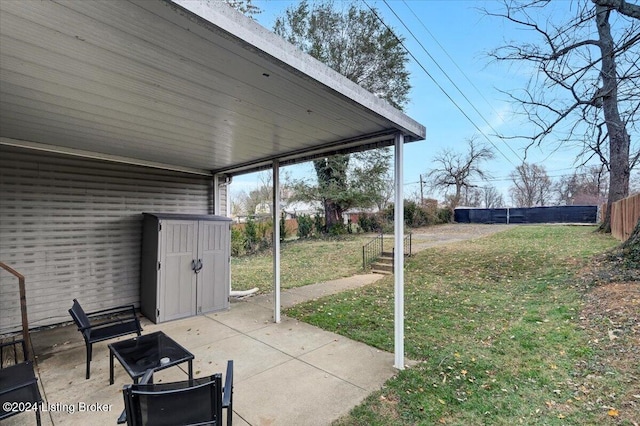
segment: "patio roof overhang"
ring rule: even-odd
[[[405,142],[425,139],[425,127],[221,2],[150,0],[120,0],[107,2],[61,1],[0,2],[0,144],[17,146],[203,174],[239,174],[272,167],[274,159],[282,166],[334,153],[349,152],[394,144],[394,134],[403,133]]]
[[[276,187],[278,167],[332,154],[352,152],[390,145],[395,146],[396,258],[395,366],[403,369],[403,314],[402,199],[402,148],[404,143],[425,139],[425,127],[218,0],[115,0],[107,2],[58,0],[54,1],[0,1],[0,144],[212,176],[215,184],[221,174],[230,176],[273,167]],[[279,254],[274,257],[274,270],[279,270]],[[280,306],[276,301],[274,318],[278,319]]]

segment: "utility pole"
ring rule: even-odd
[[[421,173],[419,176],[420,180],[420,206],[423,207],[424,207],[423,187],[423,181]]]

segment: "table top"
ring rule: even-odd
[[[174,365],[194,359],[194,355],[161,331],[156,332],[117,342],[108,345],[113,354],[115,355],[131,377],[135,378],[143,376],[148,369],[160,370]]]

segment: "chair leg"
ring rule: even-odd
[[[90,343],[86,345],[87,358],[86,363],[86,379],[90,379],[90,364],[92,357],[92,343],[91,345]]]
[[[43,405],[39,404],[37,409],[36,410],[36,416],[37,426],[41,426],[41,416],[40,411]]]

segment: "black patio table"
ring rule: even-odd
[[[159,371],[184,362],[188,362],[188,371],[189,379],[193,379],[193,369],[192,362],[195,356],[161,331],[160,331],[114,343],[108,345],[110,352],[110,385],[114,384],[114,356],[118,359],[132,379],[137,383],[140,377],[144,376],[147,370]]]

